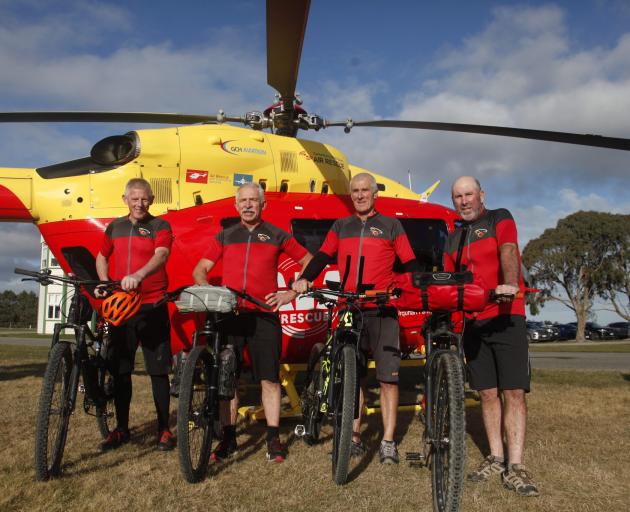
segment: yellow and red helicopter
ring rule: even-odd
[[[237,219],[232,200],[236,187],[246,182],[260,183],[266,191],[268,204],[264,218],[291,233],[312,252],[316,252],[333,220],[353,212],[347,185],[353,175],[367,170],[350,164],[343,153],[329,145],[296,137],[298,131],[341,127],[347,132],[357,127],[381,127],[451,131],[526,138],[624,150],[630,150],[629,139],[493,126],[399,120],[351,121],[331,122],[303,110],[295,95],[303,39],[311,0],[267,0],[267,83],[277,91],[278,102],[261,112],[250,112],[241,117],[230,117],[220,111],[217,115],[154,113],[75,112],[0,112],[0,122],[127,122],[169,124],[177,127],[138,130],[105,138],[93,146],[89,157],[31,169],[0,168],[0,221],[34,222],[65,272],[88,278],[95,278],[94,258],[100,247],[104,229],[112,219],[127,213],[120,196],[128,179],[141,176],[150,182],[156,196],[151,212],[168,220],[176,236],[167,268],[172,288],[191,283],[191,271],[213,235]],[[428,270],[440,268],[442,246],[458,217],[452,209],[426,201],[438,182],[419,195],[389,178],[374,173],[380,189],[376,207],[384,214],[400,218],[421,264]],[[312,300],[303,298],[283,307],[280,316],[284,334],[282,359],[296,364],[307,360],[312,344],[321,337],[326,327],[323,312]],[[401,317],[401,345],[406,352],[420,349],[422,342],[420,331],[423,314],[404,311]],[[187,346],[194,323],[173,313],[173,353]],[[278,269],[278,284],[284,287],[300,268],[291,260],[282,260]],[[338,278],[337,268],[331,265],[320,279]],[[212,282],[219,283],[220,266],[215,269]]]

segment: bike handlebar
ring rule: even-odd
[[[273,310],[273,307],[258,299],[246,293],[230,287],[225,287],[239,297],[252,303],[262,308],[270,311]],[[174,290],[166,292],[162,298],[157,301],[154,305],[154,307],[158,307],[167,302],[171,302],[177,299],[178,296],[185,290],[194,285],[184,285]]]
[[[314,288],[302,295],[311,297],[321,302],[337,302],[341,299],[356,301],[375,302],[381,300],[386,300],[397,297],[399,296],[401,291],[398,287],[391,290],[368,290],[361,293],[344,291],[327,288]],[[335,297],[336,299],[326,296],[331,295]]]
[[[71,285],[84,287],[89,286],[102,286],[111,291],[112,290],[120,286],[120,281],[112,281],[86,280],[73,277],[56,276],[51,273],[50,269],[46,269],[41,271],[36,271],[19,268],[14,268],[14,273],[27,276],[29,276],[22,280],[35,280],[45,287],[55,282],[66,283]]]

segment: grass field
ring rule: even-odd
[[[378,464],[377,441],[380,436],[380,420],[370,416],[362,434],[371,449],[365,459],[352,469],[351,480],[345,487],[336,487],[330,479],[330,429],[324,428],[324,443],[309,448],[290,434],[296,421],[284,421],[283,436],[289,444],[290,456],[284,464],[270,465],[264,459],[264,425],[242,421],[238,426],[240,453],[234,462],[213,466],[210,478],[198,485],[187,484],[180,475],[177,452],[163,453],[154,450],[155,436],[154,413],[148,377],[140,373],[134,375],[134,395],[131,414],[132,442],[113,452],[101,455],[97,448],[99,441],[95,420],[78,409],[72,417],[61,479],[45,483],[35,482],[32,461],[35,412],[47,351],[45,347],[0,346],[0,431],[5,435],[0,450],[0,511],[27,510],[72,511],[76,510],[177,511],[246,511],[399,510],[431,511],[430,472],[401,463],[398,467],[383,467]],[[503,489],[498,479],[484,484],[466,484],[462,510],[475,512],[530,511],[626,511],[630,502],[630,467],[624,459],[630,448],[630,375],[616,372],[579,372],[579,382],[572,371],[535,371],[529,400],[530,414],[526,461],[541,486],[541,497],[523,499]],[[478,406],[467,410],[467,466],[471,470],[487,451]],[[401,413],[399,421],[400,452],[418,450],[422,427],[415,416]],[[406,384],[412,394],[416,392],[411,381]],[[176,402],[171,405],[173,426]]]
[[[630,341],[623,340],[612,342],[585,342],[581,343],[569,342],[558,342],[547,344],[538,343],[529,345],[529,352],[593,352],[616,353],[630,353]]]

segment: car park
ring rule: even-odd
[[[563,341],[566,340],[570,340],[575,339],[576,335],[576,330],[577,330],[575,325],[567,324],[557,324],[553,327],[556,327],[558,331],[558,339]]]
[[[630,322],[625,322],[614,322],[607,324],[607,328],[611,330],[615,333],[617,339],[623,339],[630,338]]]
[[[552,330],[550,329],[541,322],[527,321],[526,324],[527,332],[527,336],[529,343],[533,343],[545,341],[552,341]]]
[[[593,341],[612,340],[616,339],[616,335],[614,331],[606,327],[601,326],[594,322],[586,322],[585,329],[584,333],[586,338]],[[569,325],[577,325],[574,321]]]

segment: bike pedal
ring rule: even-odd
[[[405,460],[408,461],[416,461],[414,462],[421,461],[421,462],[425,461],[425,456],[423,453],[417,452],[405,452]]]
[[[296,426],[294,430],[294,434],[299,437],[303,437],[306,433],[306,429],[304,425],[296,425]]]

